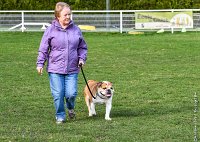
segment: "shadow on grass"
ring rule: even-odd
[[[111,116],[112,118],[117,117],[135,117],[155,115],[159,115],[174,114],[185,112],[191,111],[192,113],[193,109],[193,106],[183,106],[181,107],[156,107],[140,108],[142,109],[136,108],[126,108],[118,110],[114,110],[114,108],[112,112],[111,111]]]

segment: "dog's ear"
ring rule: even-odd
[[[97,87],[100,87],[102,84],[102,82],[98,82],[97,85]]]

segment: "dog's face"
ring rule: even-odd
[[[98,88],[98,94],[102,96],[101,97],[105,98],[109,98],[113,95],[114,91],[114,89],[111,82],[107,81],[102,81],[104,82],[99,82],[97,86]]]

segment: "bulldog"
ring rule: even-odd
[[[112,105],[112,98],[114,93],[114,89],[111,82],[107,81],[98,82],[94,80],[88,80],[88,85],[92,93],[92,94],[91,96],[91,94],[86,84],[84,91],[84,95],[86,104],[88,108],[89,113],[89,117],[96,115],[95,106],[95,104],[106,104],[106,107],[105,120],[111,120],[110,115],[110,113]],[[92,97],[92,96],[93,95],[95,98]]]

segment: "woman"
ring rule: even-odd
[[[55,7],[55,20],[53,20],[51,26],[48,27],[43,36],[40,45],[38,53],[37,64],[37,70],[40,75],[42,75],[44,65],[47,60],[47,71],[49,75],[50,84],[51,92],[54,100],[56,120],[57,125],[66,121],[65,104],[66,100],[66,106],[68,110],[68,114],[71,119],[75,117],[74,106],[75,108],[75,101],[77,94],[77,85],[78,79],[79,67],[85,63],[87,55],[87,46],[84,40],[80,29],[75,25],[71,19],[71,10],[69,5],[63,2],[58,2]]]

